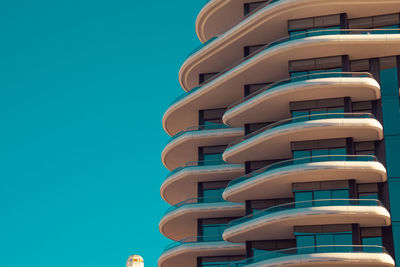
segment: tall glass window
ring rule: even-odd
[[[379,63],[380,67],[380,79],[382,96],[383,112],[384,117],[383,120],[385,132],[385,135],[393,135],[400,134],[400,121],[399,88],[399,81],[397,65],[397,61],[396,57],[384,57],[386,58],[381,58]]]
[[[353,234],[351,229],[351,225],[326,225],[324,226],[315,226],[295,227],[295,234],[297,243],[297,247],[309,247],[310,253],[315,252],[335,252],[337,248],[333,246],[353,245]]]

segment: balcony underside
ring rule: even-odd
[[[162,162],[167,169],[171,170],[175,169],[189,161],[198,161],[198,147],[207,146],[212,146],[225,145],[234,140],[243,136],[243,129],[234,129],[227,128],[223,129],[209,130],[191,131],[185,133],[168,143],[162,153]]]
[[[212,218],[235,217],[240,217],[245,215],[245,206],[241,204],[225,202],[220,202],[218,203],[200,203],[188,204],[178,208],[166,214],[159,223],[159,231],[165,236],[173,240],[177,241],[189,236],[197,236],[197,220],[203,218]]]
[[[380,85],[373,78],[365,77],[360,78],[348,77],[339,77],[337,78],[325,78],[315,79],[297,82],[276,87],[266,91],[248,100],[229,110],[224,114],[223,119],[224,123],[231,126],[241,127],[246,123],[254,123],[270,121],[278,121],[287,118],[291,116],[290,107],[290,102],[343,97],[350,97],[352,101],[356,102],[380,99]]]
[[[342,119],[328,119],[314,120],[302,122],[298,122],[284,125],[268,130],[230,147],[223,154],[223,158],[226,162],[233,163],[242,163],[246,161],[268,160],[292,158],[291,142],[298,141],[317,140],[326,139],[345,138],[352,137],[354,141],[375,141],[383,139],[383,127],[377,120],[368,118],[344,118]]]
[[[361,227],[378,227],[389,226],[391,223],[390,214],[384,207],[376,206],[326,206],[322,207],[312,207],[287,210],[265,215],[226,229],[223,235],[224,240],[231,242],[240,243],[250,240],[266,240],[289,239],[294,238],[294,226],[320,225],[337,224],[360,224]]]
[[[365,183],[379,183],[387,181],[387,176],[385,167],[380,162],[340,161],[334,161],[332,162],[311,162],[293,166],[289,166],[276,169],[259,174],[242,182],[226,188],[223,194],[224,199],[233,202],[243,202],[247,200],[285,198],[293,197],[292,184],[319,181],[349,180],[354,179],[358,184]]]
[[[237,244],[231,243],[224,241],[218,241],[216,242],[207,242],[189,243],[181,245],[164,252],[161,256],[158,261],[158,267],[197,267],[197,257],[209,257],[216,256],[245,255],[245,244]]]
[[[244,85],[278,81],[288,78],[287,62],[291,60],[298,60],[306,58],[311,58],[335,56],[340,55],[349,55],[351,60],[389,56],[400,54],[400,34],[359,35],[355,34],[349,35],[335,35],[308,37],[303,39],[293,40],[273,47],[262,52],[241,64],[170,106],[164,115],[163,120],[163,127],[168,134],[173,135],[189,127],[198,123],[198,111],[204,109],[209,109],[225,107],[242,98],[244,93]]]
[[[274,267],[279,266],[302,267],[306,267],[311,266],[320,267],[324,266],[335,267],[341,266],[346,267],[394,267],[395,265],[394,261],[390,255],[383,253],[368,253],[357,252],[353,253],[317,253],[301,255],[288,256],[275,259],[271,260],[268,260],[251,264],[245,265],[245,267]]]
[[[221,181],[231,180],[244,174],[244,165],[229,165],[198,166],[188,167],[183,169],[167,178],[161,186],[160,193],[163,199],[170,204],[173,205],[190,198],[194,198],[198,196],[198,182]]]

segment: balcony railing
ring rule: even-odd
[[[189,95],[192,94],[201,88],[206,84],[228,72],[261,52],[280,44],[294,40],[296,40],[308,37],[314,37],[328,35],[332,35],[355,34],[364,35],[387,34],[396,34],[400,33],[400,29],[326,29],[324,30],[318,30],[295,34],[293,35],[284,37],[263,46],[253,52],[247,56],[239,60],[233,64],[226,68],[221,71],[217,74],[204,81],[200,86],[194,88],[188,92],[176,98],[171,104],[172,105]]]
[[[234,141],[228,145],[228,149],[233,146],[259,134],[265,131],[281,126],[304,121],[316,120],[327,119],[352,118],[374,118],[374,115],[369,113],[323,113],[319,114],[315,114],[296,117],[287,119],[270,124],[249,134]]]
[[[227,111],[250,99],[268,90],[284,85],[301,81],[325,78],[330,78],[353,77],[366,77],[373,78],[372,74],[365,72],[323,72],[319,73],[315,73],[294,77],[293,77],[278,81],[260,89],[237,101],[228,106]]]
[[[223,199],[222,196],[219,196],[215,197],[210,197],[192,198],[188,199],[178,203],[173,206],[169,207],[165,213],[166,214],[167,214],[183,206],[193,204],[213,203],[225,202],[227,201]]]
[[[208,242],[212,242],[223,241],[222,236],[220,235],[216,236],[194,236],[188,237],[176,242],[169,244],[164,250],[164,252],[181,245],[191,243]]]
[[[250,179],[256,176],[276,169],[290,166],[294,166],[307,163],[318,162],[346,161],[376,162],[378,161],[376,157],[371,155],[322,155],[318,156],[299,158],[286,160],[269,165],[260,169],[254,171],[236,179],[231,181],[228,185],[228,187],[242,182]]]
[[[228,227],[232,227],[249,221],[257,218],[272,214],[278,212],[285,211],[302,208],[315,207],[340,206],[365,206],[363,207],[372,206],[383,206],[379,200],[363,199],[323,199],[319,200],[313,200],[297,202],[289,203],[268,208],[229,222]]]
[[[368,245],[322,245],[320,246],[312,246],[306,247],[285,249],[281,250],[268,252],[264,254],[229,264],[228,267],[243,267],[250,264],[278,258],[282,257],[291,256],[311,254],[318,253],[381,253],[388,254],[385,248],[380,246]],[[338,266],[341,264],[338,262]]]
[[[211,130],[220,129],[230,128],[230,127],[224,124],[212,124],[208,125],[198,125],[189,127],[179,132],[170,138],[169,142],[184,134],[185,133],[193,131]]]
[[[221,159],[217,160],[213,160],[199,161],[191,161],[184,164],[184,165],[177,168],[171,171],[166,178],[167,179],[174,174],[184,169],[189,167],[206,166],[207,166],[226,165],[231,164],[226,162]]]

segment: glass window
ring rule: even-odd
[[[349,197],[349,191],[348,189],[344,189],[342,190],[333,190],[332,193],[331,198],[334,199],[348,199]]]
[[[210,224],[208,225],[202,225],[202,235],[203,241],[213,241],[222,240],[222,234],[225,229],[226,229],[227,225],[228,224]]]
[[[298,235],[300,236],[296,236],[297,246],[298,247],[310,247],[315,246],[315,239],[314,235]]]
[[[204,203],[205,202],[212,202],[210,203],[223,199],[222,194],[224,190],[224,188],[219,188],[217,189],[207,189],[203,190]]]
[[[336,234],[338,235],[334,235],[334,244],[339,245],[349,245],[353,243],[352,238],[352,234]]]
[[[222,153],[217,153],[219,154],[204,154],[203,156],[203,160],[205,161],[209,161],[222,160]]]

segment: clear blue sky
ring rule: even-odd
[[[162,128],[161,119],[171,100],[183,92],[177,78],[179,69],[187,54],[200,43],[195,34],[194,22],[197,14],[204,2],[199,0],[149,1],[125,0],[39,0],[33,1],[16,0],[0,2],[0,116],[1,120],[0,147],[0,267],[36,266],[41,267],[122,267],[130,253],[140,253],[145,259],[145,267],[156,266],[157,259],[169,241],[158,232],[158,223],[167,207],[159,195],[159,188],[167,173],[160,160],[160,154],[168,139]]]

